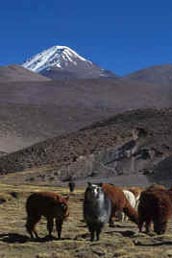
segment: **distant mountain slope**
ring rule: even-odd
[[[61,180],[67,180],[72,176],[85,180],[90,176],[92,181],[96,176],[107,179],[111,176],[115,180],[115,176],[119,175],[144,174],[151,177],[154,172],[155,165],[159,164],[169,156],[172,150],[172,133],[171,129],[172,123],[172,109],[155,110],[149,109],[147,110],[139,110],[127,112],[114,116],[107,120],[102,121],[91,126],[70,134],[57,137],[41,142],[23,150],[16,152],[0,158],[0,173],[7,173],[21,171],[28,169],[35,169],[35,174],[32,174],[32,177],[44,177],[48,175]],[[132,138],[133,129],[144,132],[144,134],[138,134],[138,138],[134,140]],[[25,174],[25,180],[29,175]],[[45,175],[43,172],[46,167]],[[134,151],[133,147],[136,147]]]
[[[0,82],[20,81],[47,81],[51,80],[46,77],[39,74],[37,74],[28,70],[21,66],[17,65],[10,65],[8,66],[0,66]]]
[[[54,46],[37,54],[31,58],[26,61],[23,65],[23,67],[40,74],[44,75],[53,79],[65,79],[76,78],[80,79],[95,78],[116,78],[117,76],[111,72],[107,71],[81,56],[74,51],[68,47],[64,46]]]
[[[171,107],[172,91],[171,86],[164,86],[144,83],[135,81],[116,80],[92,80],[87,80],[52,81],[42,82],[16,82],[0,83],[0,151],[9,152],[17,150],[54,136],[75,131],[94,122],[107,118],[117,113],[140,108],[156,108]]]
[[[168,84],[172,83],[172,65],[170,64],[166,64],[168,65],[162,65],[149,67],[132,73],[124,77],[127,79],[137,80],[145,82],[161,84],[161,85]]]

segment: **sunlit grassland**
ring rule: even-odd
[[[80,258],[115,257],[127,258],[132,257],[148,257],[152,258],[157,257],[172,257],[172,245],[171,222],[167,234],[163,236],[140,234],[138,232],[137,226],[130,222],[123,223],[117,221],[115,227],[111,228],[107,225],[104,229],[99,242],[90,242],[88,230],[83,220],[82,213],[82,207],[84,188],[77,188],[74,194],[70,195],[69,206],[70,216],[64,223],[62,235],[62,239],[58,240],[48,241],[45,237],[47,233],[46,228],[46,222],[44,217],[37,226],[37,230],[42,240],[36,241],[31,241],[28,236],[25,229],[26,214],[25,209],[25,202],[30,193],[37,191],[55,191],[63,195],[69,194],[69,190],[64,187],[38,186],[32,185],[14,185],[0,184],[0,197],[4,198],[5,202],[0,205],[0,257],[17,257],[58,258],[69,258],[76,257]],[[12,197],[12,193],[17,193],[16,197]],[[56,236],[56,232],[54,231],[54,236]]]

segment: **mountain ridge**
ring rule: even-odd
[[[155,65],[138,70],[131,73],[123,77],[123,78],[129,80],[127,79],[141,81],[149,83],[155,83],[164,85],[166,84],[170,84],[172,81],[172,64],[163,64],[161,65]]]
[[[40,74],[35,73],[19,65],[8,65],[6,66],[0,66],[0,83],[2,82],[4,83],[9,82],[32,81],[50,81],[50,78],[48,78]]]

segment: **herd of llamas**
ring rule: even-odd
[[[138,187],[129,187],[124,189],[112,184],[104,183],[94,184],[89,182],[84,194],[83,209],[83,217],[90,233],[90,241],[99,240],[100,234],[105,224],[108,222],[111,227],[114,223],[114,219],[118,219],[122,221],[130,220],[137,224],[139,231],[142,232],[144,226],[146,233],[149,233],[151,229],[151,225],[153,225],[153,229],[157,234],[161,234],[165,233],[167,227],[167,223],[172,214],[172,189],[167,189],[161,185],[154,184],[145,189]],[[48,235],[51,239],[54,223],[55,225],[59,240],[61,236],[63,222],[70,216],[68,209],[69,196],[65,197],[53,192],[38,192],[30,195],[26,202],[26,208],[27,216],[26,229],[31,238],[38,238],[38,234],[35,227],[43,215],[47,219],[47,225]],[[70,191],[73,192],[75,186],[72,182],[72,188],[69,184]]]

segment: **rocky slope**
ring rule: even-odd
[[[64,181],[69,180],[73,175],[76,180],[86,180],[89,178],[92,180],[111,180],[116,182],[116,177],[128,176],[128,183],[132,179],[132,175],[144,175],[151,181],[156,181],[157,166],[159,167],[158,182],[162,180],[167,184],[169,183],[169,176],[163,177],[165,166],[158,166],[162,162],[171,157],[172,151],[172,134],[171,130],[172,122],[172,109],[158,110],[160,111],[148,109],[149,110],[140,110],[129,112],[115,116],[108,120],[97,123],[90,127],[86,128],[74,133],[58,137],[39,143],[25,149],[0,158],[0,170],[2,174],[30,169],[34,169],[33,177],[43,178],[53,176],[57,181],[61,180]],[[168,167],[172,170],[172,162]],[[26,172],[24,180],[28,179]],[[172,172],[168,171],[171,176]]]

